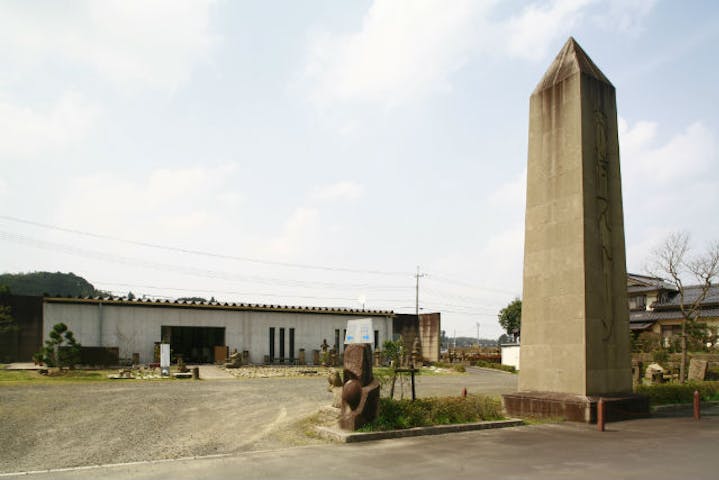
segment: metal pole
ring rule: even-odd
[[[417,266],[417,272],[415,276],[416,278],[416,309],[415,311],[416,315],[419,315],[419,280],[420,278],[425,276],[425,274],[420,274],[420,266]]]
[[[695,420],[699,421],[701,416],[700,407],[700,398],[699,391],[695,390],[693,395],[693,415]]]
[[[416,397],[415,384],[415,369],[413,365],[410,371],[411,375],[411,381],[412,397],[412,401],[415,401]]]
[[[597,424],[599,432],[605,432],[605,404],[604,399],[600,398],[597,405]]]

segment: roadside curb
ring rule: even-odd
[[[651,413],[678,410],[691,409],[693,405],[691,402],[687,403],[667,404],[662,405],[658,405],[651,407]],[[719,401],[713,400],[708,401],[701,401],[700,403],[702,408],[705,407],[714,407],[719,406]]]
[[[319,426],[315,429],[319,435],[324,438],[342,443],[353,443],[397,438],[454,433],[479,430],[505,428],[525,425],[523,421],[519,419],[507,419],[509,420],[491,421],[473,423],[420,427],[398,430],[393,430],[373,432],[347,432],[335,427],[328,427]]]

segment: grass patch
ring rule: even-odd
[[[456,364],[444,362],[436,362],[432,365],[437,368],[452,370],[459,373],[465,373],[466,369],[464,365],[462,364]]]
[[[492,420],[499,420],[503,419],[500,400],[498,398],[479,395],[469,395],[465,398],[459,397],[437,397],[417,399],[413,402],[409,400],[394,400],[387,398],[380,398],[379,414],[377,419],[359,430],[364,432],[403,429],[426,426],[456,424]]]
[[[565,422],[567,418],[561,417],[522,417],[523,422],[527,425],[534,425],[553,424]]]
[[[698,391],[702,400],[719,400],[719,381],[706,381],[704,382],[688,382],[684,384],[674,383],[651,385],[639,385],[636,389],[637,393],[648,396],[651,405],[660,405],[671,404],[692,403],[694,391]]]
[[[498,363],[490,362],[482,360],[478,360],[476,361],[472,361],[471,365],[477,367],[495,369],[512,373],[517,373],[516,367],[509,365],[503,365]]]
[[[86,382],[109,381],[106,375],[117,372],[113,370],[65,370],[56,372],[50,375],[42,375],[36,371],[32,370],[0,370],[0,384],[28,383],[37,384],[62,383],[65,382]]]

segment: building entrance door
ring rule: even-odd
[[[225,327],[196,327],[174,326],[161,326],[161,332],[163,342],[170,343],[172,361],[175,361],[178,354],[182,355],[185,363],[215,363],[215,346],[225,346]]]

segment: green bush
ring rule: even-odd
[[[652,352],[652,358],[655,363],[663,364],[667,362],[669,359],[669,353],[667,350],[663,349],[659,349]]]
[[[434,366],[438,368],[451,369],[456,371],[462,373],[466,372],[466,368],[463,364],[459,364],[444,362],[434,362],[433,365]]]
[[[394,400],[387,398],[380,398],[379,414],[376,420],[362,428],[361,431],[374,431],[411,428],[424,426],[453,424],[502,419],[501,402],[496,398],[479,395],[469,395],[465,398],[459,397],[438,397],[418,399],[414,401],[408,400]]]
[[[715,381],[707,382],[689,382],[684,384],[672,383],[653,385],[639,385],[636,390],[638,394],[648,395],[651,405],[656,405],[686,403],[692,403],[694,391],[698,391],[702,400],[709,400],[716,399],[719,395],[719,382]]]
[[[504,371],[512,373],[516,373],[517,371],[515,367],[510,365],[504,365],[492,362],[489,362],[481,360],[471,362],[471,365],[483,368],[490,368]]]

